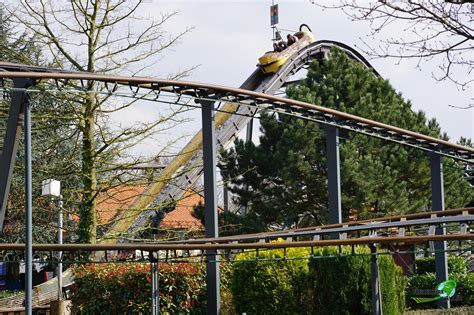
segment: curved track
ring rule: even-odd
[[[139,198],[130,206],[135,211],[149,207],[155,209],[166,203],[170,199],[177,200],[181,199],[185,193],[198,179],[202,173],[202,135],[200,131],[182,150],[178,156],[167,167],[157,180],[157,183],[151,184]],[[239,88],[273,95],[287,82],[288,78],[301,70],[315,59],[325,58],[332,48],[337,48],[343,51],[351,58],[361,63],[372,70],[377,76],[378,74],[363,56],[346,45],[333,41],[320,40],[313,43],[300,50],[287,61],[278,72],[272,75],[265,75],[257,68]],[[240,115],[230,115],[223,113],[216,115],[216,127],[217,141],[222,148],[234,139],[239,132],[247,125],[255,114],[257,110],[244,106],[237,108],[235,104],[227,103],[223,108],[227,111],[234,111]],[[126,228],[131,235],[134,230],[144,226],[153,214],[153,210],[141,212],[136,218],[129,216],[116,224],[113,228],[114,233],[124,233]],[[128,228],[127,225],[133,220],[134,221]]]
[[[73,80],[77,86],[86,86],[87,81],[102,82],[109,90],[114,91],[125,85],[137,90],[142,89],[153,90],[156,94],[155,100],[159,102],[162,95],[177,95],[179,100],[182,96],[191,97],[197,100],[210,100],[225,104],[219,107],[216,117],[216,124],[218,143],[224,145],[233,139],[255,114],[258,109],[264,109],[321,123],[335,125],[342,129],[346,129],[390,141],[447,156],[474,165],[474,149],[465,147],[442,140],[335,110],[307,103],[270,95],[275,93],[286,84],[288,79],[306,66],[314,59],[324,58],[331,48],[337,48],[343,51],[351,58],[371,69],[378,75],[365,58],[348,46],[338,42],[322,40],[305,47],[287,61],[278,72],[272,75],[263,75],[258,68],[243,84],[240,89],[192,82],[164,80],[140,77],[125,77],[66,71],[5,63],[0,63],[0,78],[30,78],[36,81],[53,80],[58,89],[66,87]],[[134,211],[125,212],[113,227],[105,243],[115,242],[118,237],[123,237],[148,221],[152,211],[145,209],[159,207],[167,200],[180,198],[184,193],[199,177],[202,171],[201,162],[202,135],[200,131],[188,144],[179,155],[160,175],[156,183],[150,185],[131,207]]]
[[[87,81],[101,82],[113,92],[118,88],[128,86],[136,91],[140,89],[153,90],[157,96],[153,99],[159,102],[162,95],[178,96],[178,103],[182,95],[199,100],[209,100],[226,103],[217,110],[216,125],[220,145],[224,145],[233,139],[254,115],[258,109],[264,109],[321,123],[335,125],[342,129],[349,130],[427,151],[434,152],[470,164],[474,164],[474,149],[393,126],[316,105],[271,95],[275,93],[286,84],[289,78],[304,68],[312,60],[322,58],[334,47],[342,50],[351,58],[365,65],[378,75],[377,71],[359,53],[348,46],[334,41],[318,41],[301,50],[289,59],[285,65],[274,75],[263,75],[258,68],[244,83],[239,89],[215,85],[181,81],[175,81],[138,77],[126,77],[74,72],[0,62],[0,78],[29,78],[38,83],[42,81],[53,81],[59,90],[74,81],[76,87],[86,86]],[[198,133],[183,150],[181,155],[163,171],[158,183],[151,185],[132,207],[141,210],[160,203],[169,198],[178,199],[190,185],[197,180],[201,172],[201,160],[202,134]],[[150,215],[150,211],[130,211],[113,228],[112,239],[106,242],[115,242],[117,233],[121,234],[144,223]],[[316,246],[321,242],[326,245],[337,241],[315,241],[309,242],[293,242],[293,246]],[[211,245],[218,249],[242,248],[243,244],[221,244]],[[245,248],[272,247],[284,247],[284,245],[273,245],[265,244],[246,244]],[[293,235],[280,235],[286,237],[307,236],[307,231],[292,231]],[[248,237],[250,241],[265,238],[272,238],[276,235],[256,235]],[[143,244],[149,251],[167,247],[162,244],[149,245]],[[457,236],[441,236],[445,238],[472,239],[472,235],[465,234]],[[436,239],[440,236],[431,236],[412,240],[423,242]],[[209,249],[206,244],[187,244],[191,248]],[[50,282],[42,286],[49,292],[55,288]],[[388,242],[374,239],[368,240],[360,240],[361,244],[369,242]],[[170,248],[182,248],[183,244],[169,244]],[[231,241],[226,239],[208,241],[220,243]],[[354,244],[355,239],[338,241]],[[22,249],[24,245],[18,244],[16,249]],[[397,241],[409,241],[406,237]],[[102,251],[107,248],[98,245]],[[139,244],[128,244],[135,247]]]

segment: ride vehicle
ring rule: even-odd
[[[280,52],[276,51],[272,51],[266,52],[263,56],[259,58],[259,64],[256,65],[261,68],[264,73],[268,74],[272,73],[276,73],[285,62],[294,54],[304,47],[307,46],[315,41],[315,38],[310,28],[306,24],[302,24],[299,29],[299,31],[294,34],[298,39],[296,42],[290,45]]]

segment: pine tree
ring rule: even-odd
[[[260,218],[268,225],[293,225],[303,213],[310,214],[314,219],[313,224],[327,223],[327,178],[324,128],[315,123],[284,115],[274,116],[269,113],[262,113],[260,145],[256,145],[237,140],[234,148],[221,153],[221,166],[224,179],[231,183],[230,190],[237,195],[236,201],[247,208],[248,212]],[[429,157],[425,152],[346,131],[341,131],[340,155],[341,159],[341,185],[343,214],[347,220],[349,209],[356,209],[360,219],[369,217],[402,214],[427,210],[431,209],[431,195]],[[312,62],[307,77],[300,85],[288,88],[287,95],[291,98],[331,108],[447,140],[447,135],[441,133],[438,123],[433,119],[428,121],[424,112],[414,112],[409,101],[405,100],[386,80],[377,77],[368,69],[349,59],[341,52],[333,51],[328,59]],[[445,159],[444,173],[446,208],[462,207],[472,199],[473,191],[463,178],[462,167],[450,159]]]
[[[77,207],[78,178],[71,171],[72,167],[79,162],[75,148],[74,134],[69,126],[65,108],[62,103],[50,95],[44,94],[30,93],[30,100],[32,108],[32,154],[33,180],[33,236],[35,242],[55,242],[57,232],[53,224],[57,219],[58,207],[49,198],[41,196],[41,182],[46,179],[53,178],[61,181],[65,208],[67,213]],[[34,37],[30,36],[24,32],[15,31],[10,20],[10,16],[0,5],[0,60],[16,63],[35,65],[43,65],[41,50],[35,43]],[[7,207],[2,240],[8,242],[24,241],[24,152],[23,137],[20,141]],[[6,122],[10,105],[10,101],[8,97],[0,102],[0,148],[2,147],[6,128]],[[65,221],[68,226],[72,222]],[[3,82],[8,86],[9,82]],[[73,236],[70,232],[67,236]]]

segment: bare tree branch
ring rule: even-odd
[[[340,9],[353,21],[369,21],[372,31],[367,37],[378,38],[381,45],[375,46],[362,39],[364,45],[362,48],[366,53],[375,58],[418,59],[418,67],[422,62],[436,58],[439,62],[438,71],[432,73],[434,80],[449,80],[462,89],[468,88],[474,80],[471,75],[474,62],[474,29],[472,7],[473,3],[455,3],[443,0],[405,1],[370,1],[340,0],[338,4],[329,4],[325,1],[314,0],[311,2],[325,9]],[[403,32],[401,36],[389,36],[389,33],[398,33]]]

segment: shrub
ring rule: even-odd
[[[257,253],[244,253],[237,255],[236,260],[240,260],[233,263],[230,284],[233,299],[236,312],[240,314],[244,312],[248,314],[309,314],[310,300],[307,288],[308,265],[306,260],[297,260],[292,258],[304,257],[309,256],[309,250],[300,248],[286,249],[286,257],[283,249],[268,250],[259,252],[257,261]]]
[[[437,308],[437,302],[417,303],[410,297],[421,296],[436,296],[435,290],[438,283],[436,283],[435,270],[435,257],[428,257],[415,260],[415,266],[416,274],[409,278],[407,289],[407,306],[413,309],[422,309]],[[449,279],[457,281],[456,293],[451,302],[451,306],[459,306],[474,305],[474,274],[468,272],[467,262],[465,258],[453,256],[448,258]]]
[[[417,303],[411,297],[435,296],[436,279],[434,273],[428,272],[421,274],[417,274],[409,278],[406,293],[406,303],[409,308],[414,309],[422,309],[437,308],[437,302]]]
[[[149,264],[123,264],[90,264],[77,266],[73,270],[75,280],[74,291],[72,299],[74,311],[80,314],[151,314],[151,273]],[[162,314],[193,314],[202,312],[202,305],[205,297],[205,274],[203,266],[195,264],[177,264],[173,265],[160,263],[159,267],[160,285],[160,309]]]
[[[361,254],[357,256],[340,256],[338,248],[324,248],[318,251],[317,257],[311,259],[309,264],[312,283],[314,290],[314,309],[316,314],[333,314],[336,309],[338,314],[372,314],[371,301],[371,263],[370,250],[366,247],[355,247],[355,254]],[[392,257],[379,255],[378,258],[382,296],[383,314],[402,314],[405,306],[404,299],[404,293],[406,282],[401,270],[393,261]],[[343,247],[341,250],[342,254],[351,254],[351,247]]]
[[[456,274],[467,274],[467,263],[466,259],[462,257],[450,256],[448,259],[448,267],[449,273]],[[415,262],[415,273],[420,275],[422,274],[435,272],[435,257],[428,257],[424,258],[418,259]]]
[[[436,296],[435,288],[437,284],[435,274],[431,272],[412,276],[409,280],[407,290],[407,305],[412,309],[428,309],[437,307],[437,302],[417,303],[410,297],[421,296]],[[451,300],[451,306],[474,306],[474,273],[460,273],[456,274],[450,273],[449,278],[456,281],[457,284],[456,289],[456,293]]]

